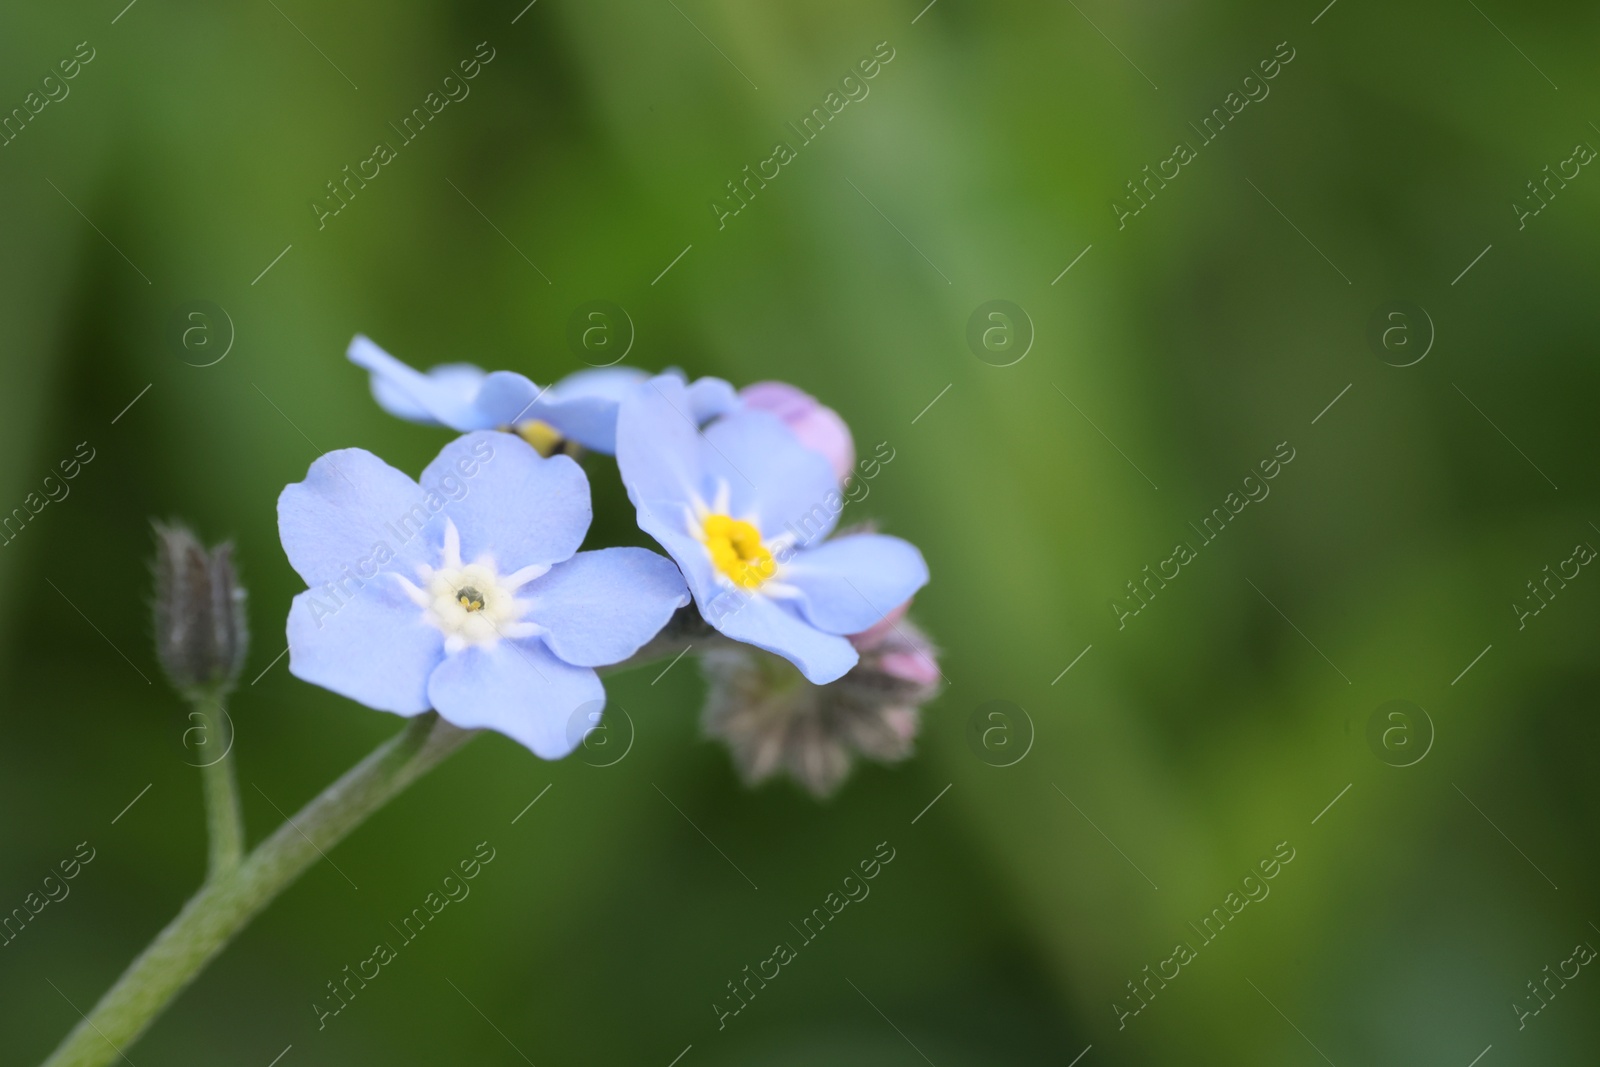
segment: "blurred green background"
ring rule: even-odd
[[[637,331],[630,365],[801,384],[898,455],[854,512],[922,546],[935,575],[915,613],[941,644],[948,689],[927,710],[917,756],[896,768],[863,767],[825,804],[787,784],[743,789],[723,748],[699,738],[697,672],[638,670],[607,684],[638,730],[629,757],[611,767],[542,762],[501,736],[482,737],[361,828],[273,904],[127,1055],[142,1064],[299,1064],[608,1063],[813,1064],[1103,1064],[1456,1064],[1593,1062],[1600,980],[1584,972],[1519,1030],[1515,1004],[1581,940],[1599,941],[1595,696],[1600,580],[1585,569],[1519,629],[1528,583],[1600,536],[1594,466],[1600,177],[1583,168],[1520,228],[1513,204],[1582,142],[1599,145],[1593,5],[1421,2],[975,4],[962,0],[751,5],[715,0],[355,4],[72,1],[0,13],[0,108],[18,107],[85,40],[95,57],[1,152],[1,510],[10,511],[85,440],[96,458],[0,552],[5,737],[0,754],[0,911],[17,906],[83,840],[97,851],[70,889],[0,952],[0,1060],[37,1064],[198,885],[205,857],[199,779],[180,740],[188,721],[152,658],[148,602],[151,517],[180,517],[238,546],[255,640],[233,714],[245,813],[255,841],[400,724],[272,669],[296,579],[277,544],[274,499],[322,450],[359,445],[414,473],[448,438],[384,416],[342,351],[359,330],[417,366],[462,359],[548,381],[584,366],[564,338],[574,308],[602,298],[625,307]],[[312,1003],[481,840],[498,850],[472,891],[320,1033]],[[897,858],[782,977],[720,1031],[711,1003],[884,840]],[[895,52],[869,87],[723,229],[707,207],[883,41]],[[495,59],[321,231],[309,204],[482,43]],[[1283,442],[1296,459],[1123,630],[1110,605]],[[1024,360],[998,368],[968,349],[968,318],[992,298],[1021,305],[1037,335]],[[1395,368],[1366,339],[1373,313],[1396,299],[1424,307],[1438,337],[1421,363]],[[224,308],[237,336],[225,360],[197,369],[167,339],[175,309],[199,299]],[[1296,857],[1212,944],[1191,929],[1283,841]],[[1282,43],[1295,57],[1210,145],[1191,130]],[[1421,762],[1391,767],[1367,741],[1374,709],[1399,698],[1428,711],[1406,740]],[[1199,155],[1120,231],[1109,203],[1182,140]],[[1020,762],[997,768],[969,743],[973,714],[991,700],[1012,701]],[[637,539],[610,461],[591,456],[596,545]],[[1116,1004],[1182,940],[1199,956],[1120,1029]]]

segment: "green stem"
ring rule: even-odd
[[[124,972],[87,1017],[72,1030],[42,1067],[103,1067],[122,1055],[166,1007],[240,931],[302,872],[374,812],[476,734],[450,725],[432,711],[412,719],[401,733],[386,741],[241,859],[243,837],[231,756],[205,768],[205,788],[210,836],[210,872],[204,885]],[[627,661],[601,670],[608,674],[701,646],[703,650],[723,641],[691,607],[680,610],[658,636]],[[208,737],[221,737],[222,698],[195,696]]]
[[[214,881],[234,869],[242,860],[244,848],[244,834],[235,773],[231,753],[233,738],[231,723],[224,724],[227,718],[222,689],[218,687],[193,694],[191,699],[200,718],[205,740],[199,750],[209,762],[201,764],[208,828],[209,850],[208,881]],[[221,756],[212,755],[219,746]]]
[[[63,1041],[42,1067],[103,1067],[119,1057],[189,983],[249,921],[318,858],[385,803],[475,735],[457,728],[430,712],[412,719],[403,731],[380,746],[286,822],[239,863],[212,876]]]

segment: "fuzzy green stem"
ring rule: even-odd
[[[389,800],[475,735],[475,731],[460,730],[430,712],[412,719],[405,730],[381,745],[240,860],[243,836],[230,757],[206,768],[205,786],[211,843],[210,873],[204,885],[70,1033],[41,1067],[103,1067],[122,1055],[170,1003],[247,924],[308,867]],[[610,674],[700,646],[711,647],[723,640],[690,608],[681,609],[656,638],[625,662],[602,670]],[[221,737],[222,702],[220,693],[207,705],[204,697],[194,697],[209,737]]]
[[[251,919],[312,864],[376,810],[473,736],[474,732],[457,729],[430,712],[412,719],[404,730],[371,753],[231,868],[213,871],[213,876],[127,969],[86,1018],[70,1032],[42,1067],[103,1067],[119,1057],[193,979]]]
[[[201,764],[207,818],[209,848],[208,881],[214,881],[237,867],[243,857],[244,835],[236,778],[231,752],[233,739],[231,723],[226,723],[225,695],[219,687],[194,693],[191,698],[205,738],[198,750],[206,761]]]

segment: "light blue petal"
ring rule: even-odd
[[[293,675],[375,709],[411,717],[431,708],[427,683],[443,654],[443,634],[424,620],[422,610],[406,598],[390,575],[382,575],[350,595],[354,583],[346,583],[345,592],[314,588],[295,596],[288,619],[289,670]]]
[[[483,421],[483,428],[503,429],[531,419],[540,418],[537,408],[545,391],[522,374],[509,371],[496,371],[486,376],[476,400],[476,412]]]
[[[618,404],[635,386],[649,379],[648,373],[636,368],[615,366],[581,370],[563,378],[552,387],[551,394],[553,398],[563,401],[586,397],[604,399]]]
[[[733,386],[723,379],[712,377],[703,377],[691,383],[681,368],[670,367],[661,372],[661,376],[675,379],[685,386],[687,402],[680,406],[693,418],[697,425],[703,425],[715,418],[744,407],[744,403]]]
[[[907,600],[928,581],[929,570],[920,552],[912,544],[895,537],[872,534],[860,534],[838,538],[797,554],[782,570],[781,581],[798,588],[801,594],[795,602],[803,616],[813,625],[826,632],[840,635],[861,633],[880,621],[891,610]]]
[[[657,377],[632,392],[620,406],[618,428],[618,467],[631,500],[635,503],[639,527],[655,539],[679,565],[697,602],[704,606],[721,591],[705,547],[688,533],[692,499],[713,499],[716,486],[707,483],[702,461],[705,447],[691,419],[679,412],[688,408],[686,388],[680,376],[669,374]]]
[[[278,500],[280,537],[290,562],[309,587],[346,579],[351,573],[367,579],[379,567],[411,574],[418,562],[431,562],[432,548],[439,543],[436,529],[428,523],[435,513],[424,504],[424,493],[413,480],[364,449],[351,448],[328,453],[312,463],[305,480],[285,487]],[[380,565],[377,558],[386,554],[394,559]]]
[[[703,377],[690,384],[687,389],[690,412],[697,423],[703,424],[717,417],[742,408],[743,403],[732,385],[721,378]]]
[[[591,520],[590,493],[586,475],[569,456],[544,457],[518,436],[492,431],[478,431],[461,437],[447,445],[423,473],[422,486],[429,491],[429,508],[438,504],[460,532],[462,559],[468,563],[488,554],[503,573],[534,564],[553,564],[570,558],[580,546]]]
[[[721,486],[728,487],[732,515],[739,519],[753,514],[764,536],[776,536],[790,527],[804,539],[818,539],[834,526],[843,502],[828,460],[804,447],[779,419],[763,411],[739,410],[717,420],[701,433],[693,420],[687,386],[676,375],[666,374],[652,379],[624,399],[619,417],[618,460],[622,476],[644,524],[646,507],[661,520],[682,530],[684,505],[696,499],[712,505]]]
[[[710,603],[701,605],[702,615],[714,626],[727,636],[777,654],[795,664],[810,682],[820,685],[834,681],[849,671],[859,659],[854,647],[846,638],[821,632],[784,605],[765,596],[731,588]]]
[[[685,384],[679,377],[661,374],[633,390],[620,404],[617,434],[617,463],[630,498],[639,510],[640,525],[650,531],[647,520],[684,532],[685,507],[698,495],[708,500],[703,442],[690,413]]]
[[[704,432],[707,467],[730,487],[733,517],[742,518],[753,512],[759,517],[757,525],[765,539],[789,531],[803,544],[817,541],[833,528],[844,505],[833,470],[827,458],[805,447],[779,419],[764,411],[742,410],[713,422]]]
[[[535,409],[536,417],[547,423],[562,435],[597,453],[609,455],[614,453],[617,412],[617,401],[602,397],[590,396],[566,400],[546,398]]]
[[[457,430],[475,428],[478,421],[470,411],[485,376],[484,371],[471,363],[440,364],[429,369],[423,376],[426,380],[427,409],[412,400],[412,391],[385,377],[374,376],[371,383],[375,400],[391,414],[427,425],[444,425]]]
[[[424,374],[401,362],[363,335],[356,335],[347,352],[348,360],[369,371],[374,399],[389,413],[411,421],[432,425],[442,425],[460,431],[485,428],[494,424],[485,422],[477,410],[476,399],[486,376],[484,371],[469,364],[449,364],[436,367]]]
[[[511,737],[545,759],[560,759],[575,749],[605,703],[605,690],[594,670],[562,662],[537,641],[501,641],[492,646],[474,646],[448,656],[434,669],[427,692],[439,714],[459,728],[490,728]]]
[[[603,397],[581,396],[567,402],[557,402],[552,388],[542,389],[521,374],[498,370],[488,376],[478,402],[480,411],[488,422],[497,427],[508,427],[535,420],[545,422],[563,435],[594,451],[609,454],[614,450],[616,402]]]
[[[557,382],[541,402],[544,412],[540,417],[565,436],[593,451],[607,455],[615,453],[615,435],[619,404],[622,397],[648,379],[647,373],[634,368],[610,367],[579,371]]]
[[[542,640],[559,658],[574,665],[592,667],[616,663],[628,658],[663,628],[677,608],[689,603],[689,595],[679,569],[666,558],[642,548],[616,547],[580,553],[522,589],[518,596],[533,601],[525,617],[548,630]]]
[[[646,517],[641,510],[640,527],[663,547],[677,564],[695,601],[703,606],[720,595],[728,581],[716,571],[703,544],[683,530],[682,520],[660,520],[653,514]]]

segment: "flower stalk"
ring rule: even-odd
[[[208,881],[212,881],[230,872],[241,862],[244,852],[244,831],[232,754],[232,727],[227,721],[224,691],[218,687],[193,694],[194,715],[203,734],[201,749],[208,757],[201,765],[209,841]],[[220,755],[210,756],[214,744],[222,746]]]
[[[191,734],[200,735],[192,750],[200,756],[209,838],[208,882],[215,881],[237,867],[243,855],[244,835],[232,758],[232,729],[225,710],[225,700],[237,680],[248,653],[249,636],[245,610],[247,595],[237,576],[231,543],[207,549],[187,526],[155,522],[155,537],[153,617],[157,657],[175,688],[192,704],[191,721],[196,723],[183,733],[186,748]]]
[[[43,1067],[102,1067],[118,1059],[180,992],[269,903],[314,862],[402,790],[463,745],[476,732],[457,729],[431,712],[412,718],[403,731],[381,745],[299,811],[239,862],[220,871],[215,866],[211,877],[44,1062]]]
[[[480,732],[457,728],[431,711],[410,719],[405,727],[332,784],[241,859],[219,865],[218,824],[224,812],[230,815],[235,851],[243,840],[230,755],[206,769],[206,792],[211,843],[211,873],[201,888],[124,972],[88,1015],[71,1031],[41,1067],[104,1067],[116,1060],[244,927],[314,862],[398,794]],[[680,610],[657,637],[624,663],[603,670],[609,674],[690,649],[696,642],[719,643],[720,639],[691,608]],[[225,800],[213,796],[213,781],[226,783]],[[221,694],[211,705],[221,719]]]

